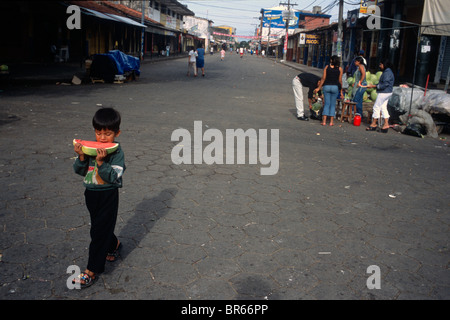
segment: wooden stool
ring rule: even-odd
[[[336,115],[335,113],[336,120],[341,113],[342,115],[342,104],[344,100],[342,99],[337,99],[336,102],[337,100],[336,107]]]
[[[350,123],[351,123],[353,118],[353,113],[356,113],[356,102],[348,101],[343,101],[342,104],[341,119],[340,119],[342,123],[346,117],[348,121]]]

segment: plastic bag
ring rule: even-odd
[[[347,76],[345,72],[342,77],[342,87],[343,89],[347,89],[349,86],[349,84],[347,80]]]
[[[442,114],[450,116],[450,95],[441,90],[428,90],[425,97],[423,100],[423,109],[429,113],[438,114]]]
[[[420,124],[416,123],[412,124],[408,124],[402,133],[405,134],[422,138],[426,135],[426,132],[425,127]]]
[[[436,126],[432,117],[426,110],[428,110],[426,99],[424,96],[424,91],[415,87],[413,92],[411,88],[394,87],[393,93],[388,102],[388,110],[391,120],[394,121],[398,120],[404,124],[412,125],[413,124],[419,124],[426,129],[425,134],[434,138],[438,137]],[[411,128],[406,132],[417,132],[416,127]],[[419,131],[423,133],[423,130]],[[412,102],[411,99],[411,94],[412,96]]]
[[[322,114],[323,106],[321,101],[318,101],[313,104],[312,103],[312,107],[310,110],[310,118],[313,119],[317,120],[321,120],[322,116]]]

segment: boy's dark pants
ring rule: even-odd
[[[89,211],[91,219],[91,231],[90,229],[91,242],[89,248],[89,257],[87,269],[95,273],[101,273],[104,271],[107,253],[112,253],[117,248],[118,240],[114,234],[117,217],[119,200],[118,189],[116,188],[111,190],[99,191],[85,190],[85,197],[86,205]]]

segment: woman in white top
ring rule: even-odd
[[[193,47],[192,46],[190,52],[189,50],[188,65],[188,69],[187,76],[191,76],[190,75],[191,68],[193,68],[194,73],[194,77],[197,77],[196,59],[196,58],[198,55],[196,51],[195,52]]]

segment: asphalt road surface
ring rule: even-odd
[[[250,55],[242,57],[228,53],[223,62],[218,54],[206,57],[206,77],[187,77],[187,59],[143,63],[139,80],[122,84],[88,84],[68,86],[52,84],[10,87],[0,92],[0,227],[0,299],[62,299],[237,300],[250,299],[263,300],[330,299],[349,300],[392,299],[450,299],[449,246],[449,152],[447,140],[411,137],[391,130],[386,134],[364,130],[366,124],[356,127],[346,122],[324,127],[314,120],[307,122],[297,121],[291,82],[298,71],[274,61]],[[95,285],[83,290],[69,289],[66,283],[71,274],[70,266],[87,267],[90,220],[84,201],[82,179],[73,172],[73,138],[95,140],[91,119],[100,106],[115,106],[122,114],[120,142],[126,158],[124,186],[120,191],[120,206],[116,232],[124,247],[119,261],[109,264]],[[245,145],[227,146],[228,134],[249,134]]]

